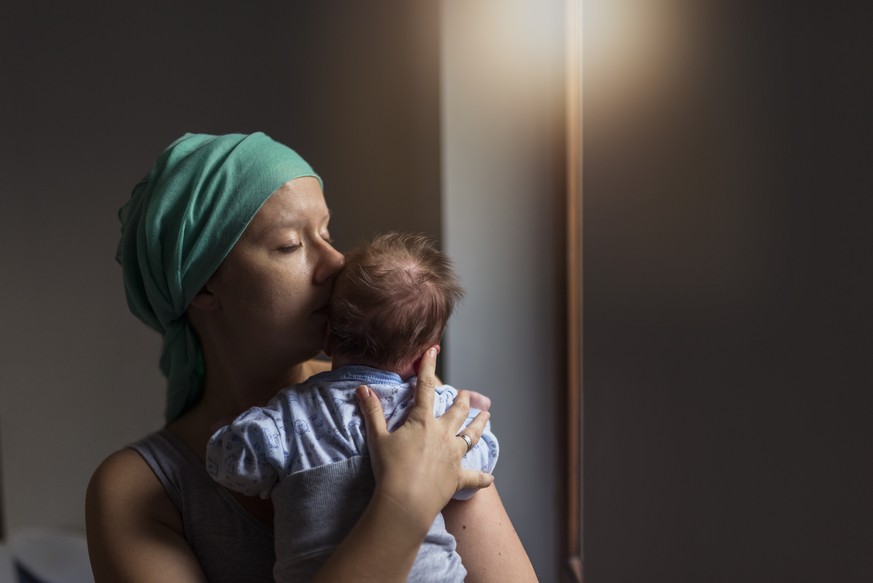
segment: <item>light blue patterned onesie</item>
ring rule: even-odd
[[[276,514],[276,580],[304,580],[312,575],[347,533],[334,530],[351,528],[357,517],[349,521],[348,513],[360,513],[369,500],[345,500],[350,497],[363,498],[361,493],[351,494],[348,484],[337,484],[337,491],[347,492],[334,499],[321,490],[313,493],[305,486],[309,477],[319,475],[322,484],[326,472],[336,475],[335,482],[366,482],[366,492],[372,492],[372,476],[368,464],[355,459],[366,455],[365,430],[354,392],[362,383],[368,385],[380,399],[389,430],[395,429],[406,419],[414,398],[414,378],[407,383],[394,373],[356,365],[316,374],[303,383],[284,389],[264,407],[253,407],[214,434],[207,445],[207,472],[219,483],[232,490],[264,498],[273,497]],[[434,523],[410,576],[409,581],[462,581],[465,573],[455,549],[455,539],[446,531],[441,514]],[[463,467],[492,473],[498,457],[499,445],[488,424],[479,441],[463,459]],[[444,385],[437,388],[434,401],[434,415],[439,417],[450,407],[458,392],[452,386]],[[455,499],[469,499],[476,490],[465,490],[456,494]],[[479,411],[471,409],[465,427]],[[309,521],[303,515],[303,508],[311,516]],[[308,491],[308,500],[300,499]],[[351,503],[355,508],[343,508]]]

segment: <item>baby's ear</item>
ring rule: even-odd
[[[415,375],[419,371],[424,353],[422,355],[417,357],[412,363],[412,368]],[[436,354],[439,355],[441,348],[439,344],[432,344],[426,348],[424,352],[425,352],[431,348],[433,348],[436,350]]]
[[[219,308],[220,304],[217,296],[210,291],[208,283],[196,294],[189,304],[190,307],[205,311],[213,311]]]

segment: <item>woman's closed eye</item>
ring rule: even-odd
[[[292,253],[296,251],[302,247],[302,243],[295,242],[289,243],[281,246],[277,250],[283,253]]]

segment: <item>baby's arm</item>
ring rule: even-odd
[[[256,495],[266,499],[279,479],[283,478],[286,461],[290,455],[281,414],[277,411],[255,407],[242,414],[230,424],[221,428],[213,434],[207,445],[206,468],[211,477],[223,486],[247,495]]]

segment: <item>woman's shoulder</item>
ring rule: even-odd
[[[132,448],[123,448],[111,454],[101,462],[92,475],[88,486],[86,498],[86,507],[94,519],[103,516],[128,516],[133,519],[137,515],[141,518],[154,518],[167,525],[177,524],[181,530],[181,523],[178,512],[157,477],[141,455]]]
[[[152,472],[143,457],[135,450],[130,447],[126,447],[112,453],[99,464],[92,475],[91,482],[98,486],[106,482],[110,483],[125,482],[134,480],[139,481]]]
[[[144,581],[165,580],[201,582],[205,580],[196,557],[184,537],[181,517],[157,477],[137,451],[126,447],[109,455],[94,471],[86,492],[86,526],[89,554],[96,581]]]

